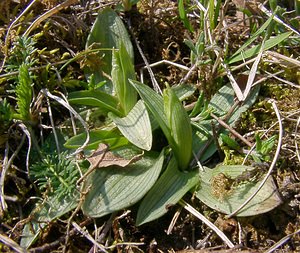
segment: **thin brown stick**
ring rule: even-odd
[[[211,112],[211,117],[215,119],[219,124],[231,132],[234,136],[238,138],[246,144],[247,146],[251,147],[254,145],[246,139],[231,127],[221,119],[217,117],[217,116],[212,113]]]

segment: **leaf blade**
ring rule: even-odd
[[[92,47],[95,48],[102,48],[115,49],[119,48],[121,41],[123,42],[130,57],[132,62],[134,58],[133,48],[127,31],[122,21],[118,15],[111,8],[107,7],[100,12],[99,13],[95,22],[87,39],[86,48]],[[113,92],[113,87],[111,81],[102,74],[110,75],[112,68],[112,51],[106,51],[100,60],[101,68],[98,63],[94,64],[96,66],[85,66],[84,70],[86,75],[89,77],[92,74],[94,74],[96,84],[106,79],[107,83],[103,87],[107,93],[112,94]],[[99,60],[100,55],[99,58],[94,60]]]
[[[111,113],[108,114],[109,116],[114,122],[124,136],[133,144],[142,149],[149,151],[152,146],[152,134],[151,125],[148,113],[144,104],[140,99],[126,117],[122,118],[118,117]]]
[[[127,51],[123,43],[121,43],[119,50],[114,50],[112,56],[112,73],[111,71],[112,80],[116,94],[119,100],[121,108],[124,112],[124,115],[127,115],[137,102],[137,93],[133,86],[129,83],[128,79],[135,79],[135,72],[133,63],[130,56]]]
[[[228,194],[223,196],[223,200],[218,197],[216,190],[216,185],[212,183],[213,179],[216,175],[224,174],[227,177],[234,178],[244,172],[253,168],[249,166],[235,165],[220,165],[213,169],[206,168],[204,172],[200,172],[200,177],[201,181],[200,188],[196,193],[197,198],[210,207],[223,213],[228,214],[235,210],[254,192],[261,181],[254,182],[250,181],[246,181],[238,185],[232,192],[228,192]],[[276,187],[272,179],[269,177],[265,185],[249,203],[249,204],[238,213],[237,216],[251,216],[267,212],[281,204],[281,200],[277,192]],[[222,195],[225,191],[221,192],[222,189],[219,189]]]
[[[105,215],[128,207],[134,204],[144,196],[156,181],[162,168],[164,157],[163,151],[158,157],[150,153],[134,164],[122,169],[112,166],[108,168],[98,169],[91,174],[85,184],[85,190],[92,186],[87,194],[82,207],[84,214],[93,217],[101,217]]]
[[[179,171],[177,167],[176,161],[173,157],[170,161],[166,170],[155,184],[147,194],[143,200],[139,208],[136,221],[137,225],[141,225],[156,219],[162,216],[168,211],[167,207],[171,205],[175,205],[185,194],[199,182],[198,177],[197,171],[186,173]]]
[[[85,105],[89,106],[98,107],[107,111],[109,111],[113,112],[118,115],[122,115],[118,109],[118,103],[117,99],[113,96],[104,92],[97,90],[83,90],[81,91],[77,91],[69,93],[68,100],[70,103],[75,104]]]

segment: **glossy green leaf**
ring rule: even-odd
[[[164,159],[163,151],[157,159],[157,154],[151,153],[145,154],[142,159],[124,168],[113,166],[105,168],[98,168],[90,175],[84,185],[84,189],[89,189],[82,207],[84,214],[93,217],[101,217],[105,215],[131,206],[141,199],[146,194],[156,181],[161,171]]]
[[[133,86],[130,84],[128,79],[135,79],[135,72],[133,63],[131,60],[131,58],[127,52],[125,47],[123,43],[121,43],[119,50],[114,50],[112,57],[112,70],[111,74],[114,87],[116,95],[118,98],[120,103],[121,109],[126,116],[136,103],[137,101],[137,93]]]
[[[228,62],[230,64],[236,63],[236,62],[247,59],[253,57],[259,53],[260,51],[260,46],[262,45],[256,45],[249,49],[235,56],[230,58]],[[289,37],[293,32],[285,32],[269,39],[265,42],[263,50],[267,50],[277,45]]]
[[[172,139],[171,135],[166,116],[164,112],[164,105],[163,98],[152,89],[146,85],[143,84],[137,81],[131,80],[130,81],[131,83],[137,91],[148,109],[152,114],[161,128],[164,134],[169,142],[171,141],[172,143]]]
[[[109,116],[114,122],[123,135],[133,144],[142,149],[146,150],[150,150],[152,146],[152,132],[150,120],[149,116],[143,101],[140,100],[129,113],[126,117],[122,118],[118,117],[111,113],[109,113]]]
[[[97,149],[100,143],[104,143],[108,144],[111,149],[114,149],[128,144],[128,140],[116,131],[110,130],[92,130],[88,133],[90,134],[90,139],[89,144],[84,148],[88,150]],[[75,149],[80,148],[78,147],[82,146],[86,139],[86,132],[79,134],[68,139],[64,145],[66,148]]]
[[[170,161],[166,170],[147,194],[141,203],[138,211],[136,224],[139,225],[149,222],[158,218],[164,215],[168,211],[168,207],[176,204],[185,194],[199,182],[198,171],[188,172],[189,173],[183,172],[178,170],[176,161],[173,157]]]
[[[247,175],[254,167],[238,165],[220,165],[213,169],[205,168],[204,172],[200,172],[200,187],[196,193],[196,197],[208,206],[222,213],[229,214],[234,211],[246,201],[253,193],[261,182],[262,178],[257,181],[253,177],[247,178],[239,183],[234,184],[234,180],[241,175]],[[269,178],[264,186],[257,194],[241,211],[237,213],[237,216],[252,216],[267,212],[281,204],[281,200],[276,187],[272,178]]]
[[[175,93],[171,88],[164,89],[163,99],[164,97],[164,109],[167,120],[168,126],[171,133],[172,141],[169,142],[177,160],[179,168],[182,169],[186,169],[189,165],[191,159],[192,153],[192,130],[190,120],[187,113]]]
[[[69,93],[68,99],[69,103],[74,104],[84,105],[96,107],[112,112],[118,115],[122,115],[118,109],[118,100],[114,97],[113,96],[101,91],[97,90],[81,90],[83,91],[78,91]]]
[[[95,22],[87,39],[86,48],[92,47],[93,48],[97,48],[116,49],[120,47],[121,42],[123,43],[131,59],[132,63],[134,59],[133,48],[127,31],[122,21],[116,13],[111,8],[107,7],[100,12]],[[103,71],[108,77],[111,73],[112,67],[112,53],[109,49],[108,51],[104,51],[99,55],[95,56],[91,56],[96,58],[91,60],[95,63],[85,67],[85,72],[87,76],[94,74],[96,84],[106,79],[107,83],[103,87],[105,91],[111,94],[113,93],[113,87],[111,81],[103,75]]]

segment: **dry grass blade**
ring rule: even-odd
[[[265,71],[263,72],[267,73],[269,78],[273,78],[283,83],[283,84],[290,85],[292,87],[298,88],[299,90],[300,86],[300,85],[298,85],[285,79],[281,78],[276,75],[278,75],[285,72],[283,71],[285,70],[280,70],[282,71],[278,71],[278,72],[273,74],[268,72],[269,71]]]
[[[234,248],[234,244],[229,240],[227,236],[212,223],[203,215],[200,213],[190,205],[183,200],[180,200],[179,203],[182,206],[188,211],[203,222],[213,230],[227,245],[230,248]]]
[[[273,252],[284,244],[288,241],[295,235],[300,233],[300,229],[298,229],[298,230],[291,234],[288,234],[288,235],[284,237],[276,243],[270,248],[263,253],[271,253]]]
[[[78,113],[66,102],[61,98],[57,96],[51,94],[48,90],[49,89],[42,89],[41,92],[43,94],[47,97],[49,97],[57,102],[66,108],[80,121],[84,128],[86,132],[87,136],[85,141],[82,145],[82,146],[78,148],[75,152],[68,156],[73,156],[77,154],[83,150],[89,142],[90,138],[88,127],[86,123]]]
[[[279,132],[278,143],[276,151],[273,159],[269,169],[267,173],[255,192],[237,209],[227,216],[228,219],[236,214],[250,202],[261,189],[265,184],[270,175],[271,175],[272,171],[276,164],[277,159],[278,159],[281,148],[283,135],[283,128],[281,119],[279,111],[274,100],[271,100],[272,105],[277,117],[279,126]]]
[[[294,28],[288,25],[279,18],[276,16],[274,16],[273,19],[280,24],[284,26],[289,30],[293,31],[295,33],[300,36],[300,35],[299,31],[295,30]],[[267,9],[262,5],[264,4],[260,4],[258,7],[261,11],[265,13],[268,17],[271,17],[273,14]]]
[[[5,245],[6,245],[12,249],[13,249],[14,252],[21,253],[26,253],[27,251],[21,247],[14,241],[8,237],[2,234],[0,234],[0,241]]]
[[[7,210],[7,205],[5,201],[4,192],[4,184],[6,175],[8,171],[8,170],[12,164],[14,159],[15,159],[22,147],[24,143],[25,139],[25,134],[24,134],[21,140],[20,144],[9,159],[8,158],[9,150],[9,146],[7,141],[5,151],[5,156],[3,160],[1,175],[0,180],[0,200],[1,204],[0,209],[0,217],[4,216],[3,215],[3,212]]]
[[[74,228],[78,231],[86,238],[91,242],[92,242],[96,249],[98,248],[99,249],[103,252],[108,253],[107,249],[106,251],[105,248],[105,247],[101,245],[96,241],[95,240],[89,233],[86,229],[80,227],[77,223],[73,221],[72,224]]]
[[[27,29],[23,35],[24,36],[28,36],[32,30],[36,28],[41,22],[55,14],[61,10],[69,6],[70,5],[75,3],[79,1],[77,0],[66,0],[66,1],[56,6],[43,14],[39,17],[33,22],[31,24],[28,29]]]
[[[261,46],[260,51],[255,60],[251,68],[247,82],[246,87],[243,93],[244,99],[244,101],[247,97],[255,80],[256,73],[258,68],[258,65],[261,59],[263,53],[264,41],[263,42]]]
[[[211,117],[218,121],[218,123],[226,129],[230,131],[234,136],[238,138],[242,141],[248,146],[251,147],[253,146],[253,144],[247,140],[247,139],[242,136],[235,130],[227,124],[223,120],[219,118],[215,115],[212,113],[211,112]]]
[[[300,68],[300,61],[295,59],[291,57],[288,57],[277,52],[273,51],[266,51],[265,53],[264,51],[264,56],[268,59],[272,60],[278,64],[288,68]]]
[[[21,12],[17,18],[12,22],[8,28],[5,38],[4,45],[4,58],[0,68],[0,73],[1,73],[5,64],[6,60],[8,56],[8,52],[9,40],[11,30],[20,19],[26,12],[30,10],[30,9],[37,0],[33,0],[25,9],[25,10]]]
[[[141,48],[139,43],[137,39],[131,31],[131,35],[132,35],[138,50],[145,64],[147,69],[150,76],[151,81],[154,89],[157,93],[162,94],[161,88],[160,87],[158,83],[150,66],[148,61],[143,52],[142,48]]]
[[[148,69],[149,68],[158,66],[164,64],[168,64],[175,67],[182,69],[186,71],[188,71],[188,73],[192,72],[195,69],[196,65],[196,64],[191,68],[189,68],[183,65],[166,60],[162,60],[151,64],[149,64],[144,67],[140,69],[140,79],[143,84],[144,82],[144,69]],[[179,84],[181,84],[184,82],[182,81],[181,80]]]

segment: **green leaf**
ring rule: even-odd
[[[200,187],[195,196],[208,206],[222,213],[229,214],[234,211],[246,201],[253,193],[261,182],[262,179],[256,181],[250,178],[238,184],[234,185],[234,180],[244,172],[245,176],[249,171],[253,170],[254,167],[238,165],[229,165],[225,166],[221,165],[213,169],[205,168],[204,172],[200,172]],[[264,186],[257,194],[241,211],[237,213],[237,216],[252,216],[267,212],[281,204],[281,200],[274,183],[273,179],[270,177]]]
[[[220,10],[222,2],[221,0],[217,0],[216,3],[216,5],[214,9],[214,28],[217,27],[218,21],[220,18]]]
[[[228,62],[230,64],[253,57],[259,53],[261,45],[257,45],[235,56],[230,58]],[[278,35],[266,41],[264,45],[263,50],[267,50],[279,44],[284,40],[288,38],[293,32],[287,32]]]
[[[233,58],[238,56],[242,52],[249,46],[251,45],[251,43],[255,41],[259,35],[263,33],[268,27],[271,23],[273,19],[273,18],[274,13],[258,30],[254,33],[253,34],[234,54],[230,57],[229,61]]]
[[[112,70],[111,74],[114,87],[116,95],[119,99],[120,105],[126,116],[136,103],[137,101],[137,93],[133,86],[130,84],[128,79],[135,79],[135,72],[133,63],[122,42],[119,50],[114,50],[112,57]]]
[[[132,84],[137,90],[142,99],[144,100],[145,104],[149,110],[154,116],[160,126],[170,145],[173,150],[178,162],[181,169],[185,169],[188,165],[192,154],[192,132],[191,127],[190,120],[186,112],[178,98],[175,93],[172,89],[166,89],[164,97],[165,103],[162,97],[149,87],[141,83],[136,81],[130,80]]]
[[[100,168],[95,170],[88,178],[84,186],[85,190],[89,189],[82,207],[84,214],[93,217],[101,217],[105,215],[131,206],[141,199],[146,194],[156,181],[161,171],[164,159],[163,150],[159,157],[153,153],[146,153],[141,160],[124,168],[113,166],[106,168]]]
[[[137,91],[144,102],[149,111],[150,111],[158,123],[162,130],[168,141],[172,141],[172,139],[171,135],[166,116],[164,112],[164,107],[163,98],[152,89],[149,87],[137,81],[131,80],[130,81],[130,82]]]
[[[80,198],[79,193],[76,189],[71,193],[63,197],[64,198],[59,198],[57,194],[50,197],[42,203],[38,203],[32,212],[32,220],[27,223],[24,228],[22,234],[21,242],[20,243],[21,247],[28,248],[37,240],[39,235],[43,228],[44,228],[52,221],[60,217],[73,209],[77,206],[79,198]]]
[[[211,122],[217,123],[215,120],[202,120],[198,122],[192,122],[195,129],[193,136],[193,150],[195,154],[205,147],[205,150],[202,152],[202,156],[198,159],[203,162],[209,158],[216,152],[217,148],[214,142],[215,141],[211,141],[213,137],[212,132],[211,126]],[[225,115],[229,111],[231,107],[234,103],[235,94],[233,89],[230,85],[226,85],[221,88],[213,97],[210,102],[208,108],[215,114],[220,117]],[[233,127],[235,123],[239,118],[243,112],[247,110],[255,101],[257,97],[260,87],[256,85],[252,90],[247,98],[242,105],[237,107],[237,108],[232,114],[230,118],[228,119],[227,124]],[[206,146],[209,141],[210,143],[208,147]]]
[[[99,13],[95,22],[87,39],[86,48],[92,47],[94,48],[98,47],[99,48],[118,49],[122,41],[131,59],[131,62],[133,62],[134,58],[133,48],[127,31],[122,21],[116,13],[110,8],[106,8]],[[87,76],[94,74],[96,84],[106,79],[107,83],[103,88],[107,92],[112,94],[113,88],[111,81],[103,75],[103,71],[107,75],[111,75],[112,65],[112,55],[111,51],[105,51],[102,58],[95,59],[96,62],[100,61],[100,65],[96,63],[94,68],[89,67],[85,66],[85,72]]]
[[[117,132],[118,131],[108,130],[91,130],[89,134],[90,134],[90,139],[89,144],[84,148],[88,150],[97,149],[100,143],[105,143],[109,145],[110,149],[114,149],[128,144],[128,140]],[[83,145],[86,139],[86,132],[79,134],[68,139],[64,145],[67,148],[72,149],[76,149]]]
[[[232,138],[230,137],[226,134],[221,133],[220,136],[223,142],[227,145],[228,145],[228,147],[235,150],[239,150],[240,149],[240,145]]]
[[[81,90],[83,91],[78,91],[69,93],[68,99],[69,103],[74,104],[84,105],[96,107],[112,112],[118,115],[122,115],[118,109],[118,102],[116,98],[104,92],[97,90]]]
[[[184,2],[183,0],[179,0],[178,3],[179,16],[183,23],[186,28],[191,32],[193,32],[193,28],[190,23],[185,10],[184,6]]]
[[[140,225],[149,222],[158,218],[167,213],[169,207],[176,204],[185,194],[199,182],[198,171],[188,172],[190,173],[183,172],[178,170],[176,161],[173,157],[170,161],[166,170],[155,184],[147,194],[143,200],[139,208],[136,221],[137,225]]]
[[[193,95],[196,89],[195,85],[192,85],[183,84],[179,85],[173,86],[171,88],[175,93],[177,97],[178,97],[180,101],[182,101],[188,98],[192,95]]]
[[[259,134],[257,134],[255,135],[256,145],[256,150],[259,152],[261,152],[262,146],[262,140]]]
[[[208,15],[210,27],[209,27],[212,32],[215,27],[214,19],[215,9],[215,3],[214,5],[215,1],[213,0],[209,0],[208,7]]]
[[[230,85],[226,85],[221,88],[213,97],[210,102],[208,107],[212,109],[214,114],[218,115],[219,116],[224,116],[230,109],[234,104],[234,102],[235,94],[233,89]],[[256,85],[258,86],[253,87],[251,92],[247,98],[242,105],[237,107],[229,119],[227,123],[232,126],[240,116],[242,112],[246,111],[255,101],[257,97],[260,87],[260,86]]]
[[[196,115],[201,113],[202,109],[204,109],[205,104],[204,97],[204,92],[201,91],[199,95],[195,105],[192,111],[189,116],[192,117],[196,116]]]
[[[262,155],[268,155],[274,146],[275,142],[277,138],[277,137],[275,134],[273,137],[272,135],[269,139],[262,141],[262,146],[260,150],[258,151],[260,151]]]
[[[179,168],[184,170],[188,167],[191,159],[192,153],[192,130],[190,120],[187,113],[173,90],[170,88],[164,89],[163,99],[164,97],[164,109],[168,124],[171,134],[172,140],[169,140],[169,142],[177,160]]]
[[[126,117],[122,118],[116,116],[109,112],[109,116],[114,122],[123,135],[133,144],[142,149],[149,151],[152,146],[152,133],[150,119],[144,103],[140,100],[129,113]]]

